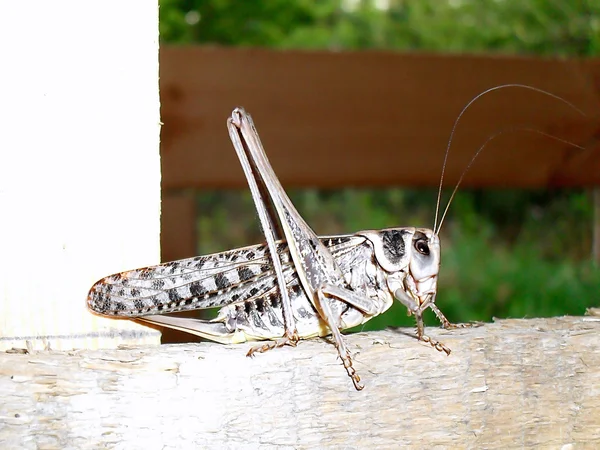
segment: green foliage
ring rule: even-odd
[[[160,30],[163,41],[174,43],[199,43],[224,45],[263,46],[280,48],[361,49],[369,48],[392,49],[412,49],[453,52],[501,52],[564,55],[594,55],[600,52],[600,1],[541,0],[424,0],[354,1],[326,0],[317,2],[306,0],[237,1],[233,0],[161,0]]]
[[[456,197],[447,223],[442,231],[442,263],[437,302],[451,321],[488,321],[493,317],[539,317],[566,314],[582,314],[587,307],[597,306],[600,293],[600,272],[589,260],[593,210],[586,192],[503,191],[467,191]],[[320,235],[351,233],[358,230],[402,226],[432,226],[436,192],[396,189],[345,189],[340,191],[294,190],[290,195],[299,212]],[[249,192],[226,191],[199,194],[200,253],[204,254],[247,245],[264,241]],[[379,329],[386,326],[411,326],[415,320],[406,316],[406,309],[398,304],[383,316],[373,319],[360,329]],[[433,317],[427,323],[435,324]]]
[[[327,0],[316,2],[305,0],[236,1],[232,0],[161,0],[160,29],[162,42],[183,44],[196,43],[223,45],[339,50],[368,48],[448,52],[494,52],[561,56],[596,56],[600,54],[600,2],[596,0],[372,0]],[[565,314],[582,314],[585,307],[599,304],[600,272],[590,264],[592,210],[589,193],[580,190],[567,192],[493,191],[464,191],[457,195],[442,233],[443,255],[438,304],[452,321],[488,320],[493,316],[503,317],[546,316]],[[309,224],[320,234],[348,233],[363,229],[397,226],[431,226],[435,199],[435,192],[391,189],[385,192],[370,190],[346,190],[338,192],[301,191],[292,193],[292,199]],[[263,241],[248,192],[211,193],[199,194],[200,252],[207,253]],[[368,323],[366,329],[414,324],[398,304],[387,314]]]

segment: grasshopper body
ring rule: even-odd
[[[236,343],[259,340],[271,342],[249,350],[249,355],[287,344],[295,345],[298,340],[331,334],[343,364],[357,389],[363,388],[340,331],[361,324],[386,311],[396,298],[416,317],[418,339],[449,355],[448,347],[424,335],[423,312],[430,307],[445,328],[464,326],[451,324],[435,304],[440,263],[440,243],[438,235],[452,199],[464,175],[487,143],[501,132],[493,136],[481,146],[461,176],[439,221],[440,203],[444,171],[453,134],[460,117],[473,102],[487,93],[506,87],[526,88],[558,99],[585,115],[570,103],[552,94],[526,85],[508,84],[488,89],[469,102],[456,119],[445,155],[438,194],[434,229],[408,227],[365,231],[340,236],[318,237],[298,213],[280,184],[267,158],[251,118],[242,108],[235,109],[228,121],[229,134],[247,179],[266,240],[264,244],[132,270],[105,277],[94,284],[88,295],[88,308],[101,315],[136,319],[181,330],[223,343]],[[220,308],[217,318],[209,321],[167,314],[206,308]]]
[[[222,343],[232,343],[279,338],[284,336],[284,322],[281,302],[274,271],[270,263],[267,245],[257,245],[210,255],[197,257],[111,275],[97,282],[90,291],[88,305],[93,311],[104,315],[144,319],[183,330]],[[409,268],[411,259],[416,260],[415,252],[434,275],[427,274],[425,291],[434,293],[439,262],[439,246],[432,251],[428,241],[432,240],[431,230],[412,228],[396,228],[383,230],[359,232],[352,235],[325,237],[319,238],[334,258],[342,274],[345,286],[366,299],[371,305],[371,315],[349,304],[344,304],[339,317],[339,328],[343,330],[359,325],[384,312],[392,305],[395,290],[405,290],[411,299],[407,303],[419,303],[419,281],[414,279]],[[303,339],[331,334],[303,289],[291,259],[289,249],[285,242],[277,242],[277,248],[283,267],[283,272],[299,338]],[[211,321],[159,315],[215,307],[221,307],[217,318]]]
[[[395,297],[416,317],[418,338],[449,354],[450,349],[424,335],[422,313],[431,307],[446,328],[451,325],[435,305],[440,258],[440,244],[437,234],[428,229],[411,227],[364,231],[342,236],[318,237],[300,216],[281,186],[267,159],[250,116],[241,109],[235,109],[228,123],[229,133],[248,181],[266,239],[265,244],[167,263],[108,276],[95,283],[88,295],[88,308],[101,315],[132,318],[181,330],[223,343],[236,343],[258,340],[270,340],[274,342],[250,350],[249,354],[287,344],[294,345],[300,339],[331,334],[343,364],[357,389],[362,389],[360,378],[353,368],[351,358],[340,331],[363,323],[387,310]],[[220,307],[217,318],[210,321],[166,315],[170,313]]]

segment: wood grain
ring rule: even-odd
[[[225,346],[209,343],[170,345],[97,351],[39,352],[28,354],[0,354],[0,448],[267,448],[546,448],[559,448],[573,443],[574,448],[599,448],[600,440],[600,316],[523,320],[503,320],[474,329],[451,331],[428,329],[429,334],[444,341],[454,352],[448,357],[411,338],[407,329],[347,336],[356,366],[366,385],[364,391],[355,392],[331,345],[323,340],[301,342],[297,348],[283,348],[251,359],[244,356],[249,345]]]
[[[233,108],[241,105],[252,115],[273,166],[285,188],[302,186],[336,188],[347,186],[438,186],[442,160],[454,121],[468,102],[487,89],[506,83],[521,83],[551,92],[586,112],[586,118],[559,100],[520,87],[495,91],[478,100],[466,112],[456,132],[447,169],[447,183],[452,186],[478,148],[494,133],[514,127],[528,127],[586,147],[585,151],[535,133],[521,131],[504,134],[490,143],[465,181],[465,186],[494,187],[588,186],[600,184],[600,65],[597,60],[564,60],[540,58],[379,52],[321,52],[162,46],[160,53],[161,114],[164,125],[161,145],[163,189],[198,188],[245,188],[245,181],[227,135],[225,123]]]

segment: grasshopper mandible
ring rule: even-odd
[[[340,331],[362,324],[387,310],[396,298],[416,317],[418,339],[447,354],[451,349],[424,334],[423,312],[430,307],[445,328],[468,326],[450,323],[435,303],[440,262],[440,242],[438,234],[461,177],[438,224],[438,216],[444,170],[453,133],[458,121],[469,105],[487,92],[508,86],[528,88],[561,99],[544,91],[524,85],[505,85],[482,92],[464,108],[455,122],[444,160],[433,229],[406,227],[361,231],[352,234],[326,237],[318,237],[297,211],[278,180],[267,158],[251,118],[242,108],[235,109],[227,123],[230,136],[248,182],[267,243],[118,273],[101,279],[90,289],[87,302],[91,311],[106,316],[131,318],[180,330],[222,343],[235,343],[264,340],[271,341],[249,350],[248,355],[286,345],[295,346],[298,340],[331,334],[344,367],[358,391],[363,388]],[[170,313],[218,307],[220,312],[214,320],[205,320],[164,315]],[[476,153],[463,175],[486,144],[488,140]]]

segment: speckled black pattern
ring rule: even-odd
[[[381,232],[383,247],[383,249],[385,256],[391,263],[396,265],[400,263],[406,252],[403,236],[409,232],[399,229],[397,230],[385,230]]]
[[[253,300],[278,290],[275,275],[270,264],[270,258],[266,245],[258,245],[210,255],[196,257],[119,273],[106,277],[94,284],[88,296],[88,307],[97,313],[110,316],[140,317],[148,315],[218,307]],[[281,257],[287,284],[293,284],[297,277],[290,261],[289,251],[285,242],[279,242],[276,248]],[[352,236],[322,238],[322,242],[334,252],[343,254]]]

